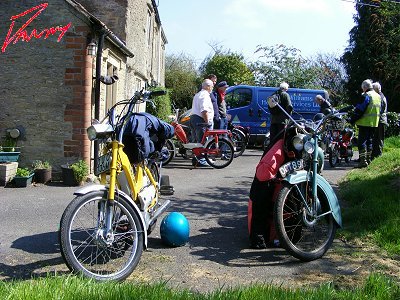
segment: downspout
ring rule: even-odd
[[[95,115],[95,119],[99,120],[100,116],[100,81],[102,61],[102,55],[104,44],[104,40],[106,35],[106,31],[104,30],[100,30],[99,33],[99,37],[96,57],[96,61],[95,94],[94,105]],[[94,170],[98,169],[97,168],[98,159],[99,155],[99,141],[95,139],[94,144]]]

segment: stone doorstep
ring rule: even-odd
[[[18,166],[18,162],[11,162],[7,163],[0,163],[0,185],[4,186],[7,182],[15,176]]]

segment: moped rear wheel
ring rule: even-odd
[[[279,192],[275,203],[274,212],[276,231],[283,247],[293,256],[303,261],[311,261],[322,257],[330,247],[333,241],[336,231],[337,225],[331,212],[329,214],[330,208],[327,196],[321,188],[317,187],[318,201],[317,212],[314,216],[307,214],[306,207],[301,197],[307,200],[309,207],[312,207],[310,186],[304,182],[297,185],[283,184]]]
[[[206,151],[205,158],[208,164],[214,168],[219,169],[224,168],[231,164],[234,157],[234,149],[232,143],[228,139],[224,138],[218,138],[218,148],[214,139],[205,146]]]
[[[171,139],[167,139],[163,148],[164,149],[168,150],[168,156],[163,158],[163,162],[162,160],[164,166],[168,164],[175,156],[176,152],[176,148],[173,140]]]
[[[142,226],[138,216],[130,204],[123,199],[119,198],[114,201],[112,227],[112,231],[108,236],[105,232],[105,222],[106,218],[105,209],[107,205],[107,192],[103,191],[96,191],[75,198],[67,207],[61,218],[59,236],[62,255],[69,269],[74,273],[98,280],[114,280],[118,281],[126,279],[133,271],[136,267],[140,259],[143,249],[143,243],[144,235]]]

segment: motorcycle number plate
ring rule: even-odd
[[[97,161],[97,166],[95,170],[94,169],[94,173],[97,177],[100,174],[110,170],[111,160],[111,152],[108,153],[99,157]]]
[[[299,170],[304,169],[304,164],[302,159],[298,160],[296,160],[286,163],[279,168],[279,171],[282,177],[286,177],[289,174]]]

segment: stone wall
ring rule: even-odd
[[[34,159],[48,160],[56,166],[75,156],[81,156],[85,155],[78,148],[82,146],[82,128],[88,124],[88,118],[83,117],[82,111],[91,110],[84,102],[86,90],[76,88],[87,76],[87,63],[84,56],[85,50],[82,45],[86,45],[86,37],[87,27],[68,4],[62,0],[54,0],[26,27],[28,35],[35,29],[39,32],[46,28],[50,28],[62,25],[72,24],[67,33],[58,42],[59,32],[44,39],[44,35],[40,38],[32,38],[29,42],[20,39],[15,43],[10,43],[0,55],[0,62],[2,73],[0,84],[0,137],[5,136],[5,129],[18,127],[22,129],[22,138],[17,142],[21,147],[20,165],[29,166]],[[15,1],[7,0],[0,2],[0,21],[7,26],[0,26],[0,41],[4,41],[11,24],[10,18],[38,5],[38,1]],[[12,32],[14,33],[30,19],[27,15],[16,20]],[[90,89],[90,83],[85,87]],[[36,12],[32,12],[28,15],[31,16]]]
[[[79,157],[89,161],[91,145],[86,135],[86,130],[94,113],[94,93],[95,59],[86,54],[90,24],[80,13],[63,0],[53,0],[39,13],[38,5],[44,3],[32,0],[15,1],[11,0],[2,0],[0,4],[0,45],[3,50],[0,54],[1,77],[0,84],[0,138],[4,136],[7,129],[18,128],[22,130],[22,136],[17,145],[22,147],[19,163],[23,167],[31,165],[32,161],[40,159],[50,161],[56,173],[61,164],[76,161]],[[153,44],[160,41],[152,41],[149,46],[146,42],[146,25],[147,11],[151,9],[151,1],[129,0],[121,0],[99,1],[80,1],[85,8],[94,10],[94,15],[98,18],[119,37],[127,39],[127,48],[135,54],[135,58],[127,58],[113,45],[106,39],[103,53],[101,74],[107,74],[107,62],[117,61],[119,82],[115,85],[116,91],[116,100],[130,98],[136,90],[144,86],[144,82],[154,80],[164,84],[163,70],[153,71],[160,67],[152,59],[161,60],[154,55]],[[12,40],[12,36],[37,12],[38,16],[26,28],[27,33],[25,39]],[[104,116],[105,106],[106,85],[101,85],[100,97],[101,110],[100,115]],[[29,14],[16,19],[7,42],[7,35],[12,24],[10,18],[35,7]],[[38,35],[43,29],[51,29],[55,31],[45,39],[46,31],[40,38],[29,37],[35,29]],[[65,26],[71,24],[64,36],[60,37],[60,32],[54,29],[58,26]],[[160,33],[161,28],[153,28],[154,31]],[[153,24],[158,26],[152,15]],[[160,73],[162,78],[156,78]]]
[[[164,58],[165,45],[161,37],[162,26],[156,22],[156,14],[151,0],[110,0],[106,1],[80,0],[79,2],[94,15],[101,20],[115,33],[126,42],[127,48],[131,50],[136,56],[127,60],[127,76],[126,97],[130,96],[138,87],[137,80],[140,79],[143,88],[144,82],[156,81],[159,85],[164,86],[164,73],[165,69]],[[148,31],[147,24],[149,11],[151,20],[150,37],[150,44],[147,43],[148,37]]]

